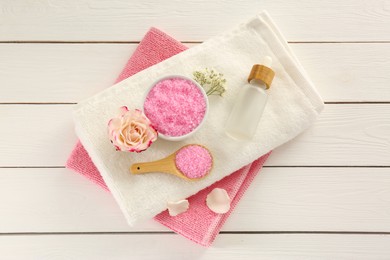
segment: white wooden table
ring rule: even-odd
[[[197,1],[125,0],[0,0],[0,259],[245,259],[289,258],[304,259],[390,259],[390,1],[320,0],[285,1],[275,0],[201,0]],[[148,28],[154,25],[191,46],[209,38],[254,15],[262,9],[268,10],[287,38],[326,102],[325,110],[316,124],[293,141],[276,150],[224,227],[212,248],[200,247],[152,221],[130,228],[110,194],[78,175],[64,168],[65,162],[76,140],[71,119],[72,106],[77,102],[110,86]]]

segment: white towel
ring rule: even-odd
[[[323,107],[323,102],[282,36],[266,12],[262,13],[230,31],[224,33],[145,70],[82,102],[76,106],[74,113],[77,134],[94,162],[124,213],[130,225],[139,220],[151,218],[167,208],[167,201],[177,201],[188,197],[210,185],[295,137],[314,122]],[[204,126],[192,137],[180,142],[168,142],[160,139],[144,152],[139,154],[115,151],[107,136],[107,121],[117,115],[119,107],[126,105],[131,109],[142,108],[145,91],[157,78],[167,75],[181,75],[192,77],[192,72],[206,68],[214,68],[225,76],[227,90],[222,97],[214,96],[210,97],[210,110]],[[269,92],[268,102],[254,138],[248,142],[233,141],[224,134],[224,126],[234,104],[238,93],[246,81],[253,64],[259,63],[265,55],[271,56],[273,60],[272,67],[276,74]],[[208,178],[195,182],[189,182],[167,174],[155,173],[140,175],[133,175],[129,173],[130,164],[160,159],[170,154],[184,145],[191,143],[206,145],[214,156],[214,167]]]

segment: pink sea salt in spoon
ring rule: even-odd
[[[148,173],[153,172],[161,172],[171,174],[187,180],[199,180],[203,178],[209,174],[212,168],[213,164],[213,158],[210,152],[206,147],[196,144],[191,144],[183,147],[178,150],[172,154],[165,158],[157,161],[133,164],[130,169],[131,173],[136,174]]]

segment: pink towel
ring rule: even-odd
[[[161,212],[154,219],[176,232],[191,240],[204,246],[210,246],[219,232],[222,226],[252,181],[270,154],[266,154],[252,163],[248,165],[192,196],[188,199],[190,203],[190,207],[188,211],[175,217],[170,217],[167,211]],[[158,63],[166,59],[187,49],[188,48],[171,37],[155,28],[151,28],[144,37],[131,57],[116,82],[118,82],[148,67]],[[107,190],[108,189],[99,172],[91,160],[88,154],[80,142],[77,143],[65,166],[87,177]],[[228,193],[232,201],[230,210],[225,214],[217,214],[209,210],[205,202],[208,193],[216,187],[225,189]]]

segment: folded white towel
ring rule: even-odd
[[[323,103],[307,76],[266,12],[263,12],[254,18],[228,32],[218,36],[147,69],[90,98],[76,106],[74,113],[77,134],[120,206],[130,225],[138,220],[150,218],[166,209],[167,202],[180,200],[188,197],[203,189],[298,135],[314,121],[323,107]],[[115,151],[107,136],[107,121],[117,115],[119,107],[126,105],[131,109],[144,107],[142,103],[147,88],[159,77],[172,74],[192,77],[193,71],[207,68],[214,68],[225,75],[227,82],[224,97],[210,96],[210,110],[205,124],[193,137],[181,142],[172,142],[159,140],[146,151],[140,154]],[[245,83],[253,64],[259,63],[266,54],[274,59],[272,67],[276,74],[269,92],[269,99],[255,136],[250,142],[235,142],[224,134],[224,126],[240,89]],[[214,155],[214,167],[209,177],[197,182],[189,182],[170,175],[159,173],[140,175],[131,175],[129,171],[131,164],[159,159],[165,157],[184,145],[191,143],[206,145]]]

